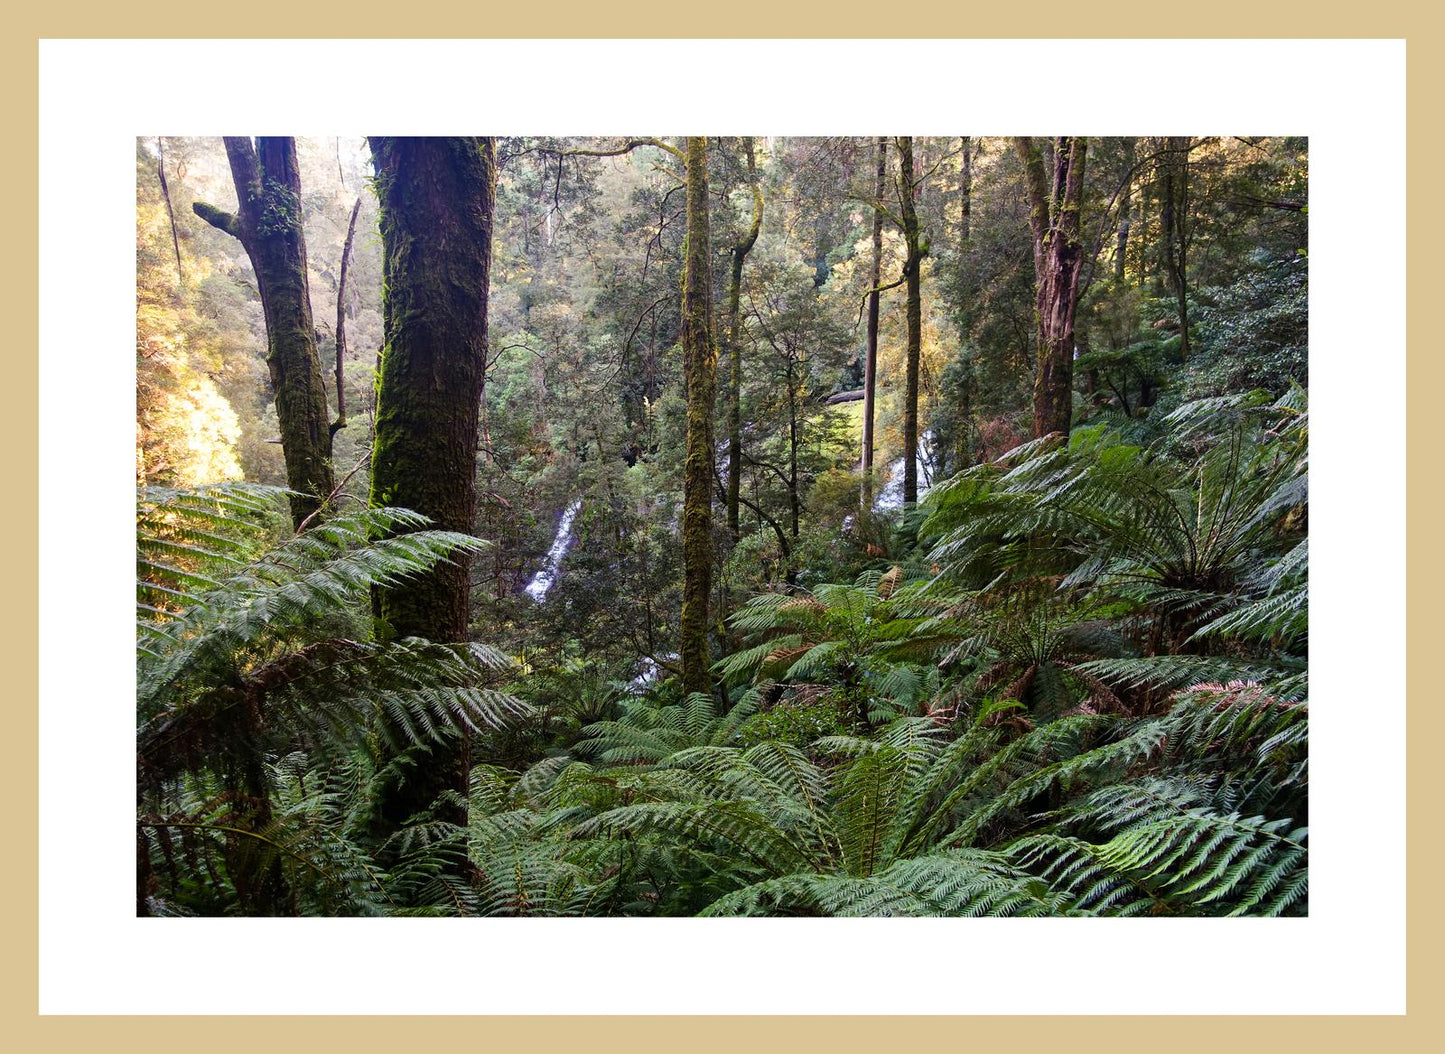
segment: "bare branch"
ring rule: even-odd
[[[898,280],[866,291],[862,295],[858,317],[854,328],[861,324],[864,311],[868,305],[869,297],[896,288],[907,280],[906,271]]]
[[[297,525],[296,531],[298,535],[304,532],[307,526],[335,499],[339,496],[348,482],[371,458],[371,452],[369,449],[357,463],[317,507]]]
[[[581,149],[562,152],[562,156],[608,157],[626,154],[641,146],[649,146],[663,150],[679,160],[683,160],[683,154],[680,149],[659,139],[653,138],[641,138],[630,140],[619,146],[611,149],[597,150]]]
[[[867,206],[880,213],[901,230],[904,225],[902,220],[892,212],[879,200],[871,197],[849,196],[845,200],[853,201]]]

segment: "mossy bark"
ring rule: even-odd
[[[1035,438],[1054,433],[1069,435],[1072,419],[1074,325],[1083,255],[1080,214],[1087,146],[1085,137],[1061,136],[1054,143],[1051,182],[1041,148],[1031,137],[1016,137],[1015,144],[1024,167],[1029,198],[1035,272],[1036,305],[1037,365],[1033,394],[1033,431]]]
[[[960,173],[960,220],[959,241],[961,250],[967,247],[971,233],[972,188],[973,176],[973,141],[971,136],[963,136],[962,141],[962,155]]]
[[[921,263],[926,252],[921,243],[921,235],[915,200],[917,185],[915,179],[912,137],[900,137],[898,141],[899,151],[899,192],[900,212],[907,255],[905,260],[907,337],[904,418],[904,466],[903,499],[906,506],[916,504],[918,495],[919,406],[919,380],[921,357]]]
[[[712,501],[714,462],[713,410],[717,386],[717,352],[712,332],[708,206],[707,137],[688,137],[686,147],[686,242],[682,308],[684,376],[686,387],[686,446],[684,472],[683,542],[684,584],[679,641],[683,688],[688,692],[707,692],[711,690],[708,609],[712,567]]]
[[[740,537],[739,501],[741,486],[742,426],[741,402],[742,372],[740,293],[744,261],[759,237],[764,205],[763,193],[757,179],[753,137],[745,137],[744,144],[753,196],[753,214],[749,229],[731,249],[731,274],[727,303],[728,323],[727,340],[729,364],[727,513],[729,529],[735,541]]]
[[[878,287],[881,279],[883,212],[880,208],[873,208],[872,249],[870,279],[867,303],[867,321],[864,374],[864,403],[862,427],[862,440],[860,505],[865,513],[873,506],[872,475],[874,461],[876,400],[876,375],[880,310]],[[887,169],[887,138],[879,136],[876,141],[875,201],[881,203],[886,191]]]
[[[961,373],[958,386],[958,426],[954,441],[955,466],[948,468],[950,472],[973,466],[975,455],[973,409],[975,378],[973,360],[968,351],[969,340],[967,326],[960,328]],[[966,267],[970,251],[974,139],[964,135],[961,139],[962,156],[960,166],[960,220],[958,252],[960,270]]]
[[[1166,140],[1163,160],[1159,163],[1160,237],[1161,270],[1168,279],[1171,290],[1174,294],[1180,318],[1180,357],[1187,362],[1190,351],[1188,317],[1187,262],[1189,235],[1189,155],[1193,146],[1191,137],[1169,136]]]
[[[290,500],[293,523],[298,529],[333,490],[332,445],[320,360],[309,295],[299,170],[294,138],[287,137],[225,137],[225,144],[240,205],[234,215],[199,201],[192,206],[198,216],[241,241],[255,272],[266,325],[268,344],[267,359],[280,429],[288,486],[298,494]]]
[[[493,139],[472,137],[371,137],[383,248],[385,346],[381,357],[372,463],[371,504],[406,507],[427,515],[436,527],[467,533],[474,531],[479,413],[485,363],[488,294],[494,206],[495,146]],[[376,604],[380,632],[396,637],[419,636],[437,642],[460,642],[469,638],[470,561],[458,556],[424,576],[378,593]],[[408,758],[416,764],[403,783],[383,790],[380,813],[392,826],[428,806],[446,789],[465,793],[468,757],[464,741]]]
[[[1120,194],[1119,203],[1119,215],[1116,238],[1114,264],[1115,281],[1122,284],[1125,280],[1127,253],[1132,222],[1131,207],[1133,180],[1131,175],[1126,177],[1126,182]],[[1134,169],[1136,154],[1136,137],[1126,137],[1124,141],[1124,163],[1127,173]]]

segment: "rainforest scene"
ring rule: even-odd
[[[1296,916],[1308,914],[1308,140],[1284,136],[144,137],[136,140],[136,914],[176,916]]]

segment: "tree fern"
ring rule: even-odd
[[[1054,916],[1072,914],[1068,898],[1052,891],[1046,883],[997,854],[974,850],[956,850],[895,862],[889,867],[872,875],[797,874],[753,884],[718,899],[702,912],[707,916],[800,914],[838,917],[921,916]]]
[[[402,581],[479,542],[465,535],[423,530],[425,519],[404,510],[377,509],[336,516],[300,536],[285,537],[281,490],[233,484],[196,493],[147,493],[138,507],[137,759],[141,801],[139,864],[143,886],[151,883],[177,830],[211,845],[193,859],[220,860],[228,878],[214,888],[222,903],[248,911],[379,911],[387,872],[364,854],[364,807],[343,818],[322,791],[298,793],[300,768],[275,759],[308,756],[322,773],[368,764],[379,737],[398,736],[413,744],[427,744],[509,721],[525,708],[497,685],[510,660],[487,645],[368,640],[370,589]]]
[[[1146,719],[1082,714],[1019,731],[981,715],[961,736],[922,717],[896,720],[873,735],[826,737],[807,750],[772,741],[749,748],[695,743],[655,761],[599,766],[560,758],[541,763],[519,778],[487,769],[474,780],[474,819],[469,855],[486,877],[473,884],[467,911],[514,913],[649,913],[863,915],[991,915],[1296,914],[1307,904],[1306,712],[1253,689],[1203,686],[1181,696],[1166,714]]]
[[[1121,653],[1083,667],[1085,675],[1148,690],[1144,701],[1159,699],[1162,690],[1199,680],[1294,675],[1304,661],[1307,547],[1301,535],[1308,496],[1307,417],[1300,393],[1270,402],[1257,395],[1181,408],[1167,418],[1173,428],[1146,448],[1129,444],[1102,428],[1077,429],[1066,444],[1042,439],[1017,449],[995,463],[975,467],[930,492],[927,531],[940,538],[931,555],[945,577],[962,586],[984,586],[980,603],[1017,584],[1055,580],[1061,593],[1082,594],[1137,640],[1145,660],[1186,655],[1214,660],[1213,665],[1139,661]],[[1248,654],[1222,645],[1226,639],[1251,645]]]

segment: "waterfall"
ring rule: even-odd
[[[555,581],[560,569],[561,562],[573,539],[572,527],[576,514],[580,509],[581,503],[580,499],[570,503],[563,513],[552,545],[547,554],[545,563],[542,569],[535,573],[524,591],[537,602],[543,601],[547,593]]]
[[[900,457],[890,465],[888,480],[877,496],[874,507],[878,511],[890,511],[903,508],[903,482],[905,458]],[[919,438],[917,461],[917,476],[919,483],[919,496],[920,500],[926,492],[930,483],[930,460],[928,453],[933,437],[932,430],[926,430]]]
[[[656,660],[650,656],[642,656],[638,667],[641,671],[629,681],[629,689],[635,693],[643,692],[650,686],[661,680],[666,673],[666,669]],[[665,661],[675,661],[678,657],[677,653],[666,653],[660,657]]]

